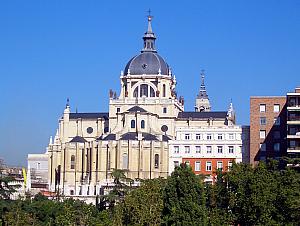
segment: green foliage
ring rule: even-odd
[[[175,170],[167,180],[166,185],[163,191],[164,208],[163,213],[163,220],[166,225],[207,225],[207,214],[205,206],[205,197],[204,188],[203,184],[197,176],[193,173],[191,168],[185,164],[182,164],[181,167],[176,167]]]
[[[113,177],[116,186],[110,194],[112,198],[111,203],[107,202],[109,196],[99,197],[101,205],[88,205],[81,201],[71,199],[59,200],[50,200],[39,194],[32,199],[18,200],[10,200],[0,199],[0,225],[46,225],[98,225],[102,226],[119,225],[141,225],[145,226],[156,225],[210,225],[214,226],[225,225],[286,225],[293,226],[299,225],[300,219],[300,174],[292,168],[281,167],[277,162],[270,162],[267,164],[261,163],[254,167],[244,164],[235,164],[229,172],[218,172],[213,185],[204,184],[202,179],[194,174],[189,166],[181,165],[166,179],[155,179],[142,181],[141,187],[133,188],[125,184],[126,179],[124,171],[120,170],[114,171]],[[106,209],[108,203],[110,208]]]
[[[164,185],[164,179],[154,179],[152,180],[147,180],[143,181],[141,186],[129,193],[126,197],[124,201],[118,208],[122,208],[123,212],[122,214],[123,216],[122,222],[126,225],[160,225],[162,216],[163,206],[163,202],[162,189]]]
[[[123,200],[125,196],[128,192],[130,190],[130,186],[129,186],[125,183],[128,182],[131,184],[132,180],[126,177],[125,172],[125,170],[119,169],[114,169],[111,174],[111,178],[112,177],[114,181],[114,185],[113,189],[109,192],[109,194],[104,196],[101,201],[103,202],[105,206],[108,205],[111,210],[115,205],[117,203]]]

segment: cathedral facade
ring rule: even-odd
[[[109,112],[99,113],[72,113],[68,102],[63,114],[59,121],[58,129],[54,139],[50,139],[46,154],[48,158],[48,185],[50,191],[59,192],[68,197],[75,197],[85,199],[92,199],[97,195],[102,195],[104,190],[114,185],[111,175],[114,169],[122,169],[126,172],[126,176],[134,181],[137,186],[139,179],[148,179],[168,176],[173,167],[174,160],[170,161],[170,144],[174,148],[180,130],[185,128],[200,129],[205,134],[205,129],[213,125],[217,128],[235,125],[235,116],[232,112],[212,112],[205,88],[203,74],[200,91],[196,99],[195,112],[184,112],[184,101],[182,97],[177,97],[176,88],[176,79],[167,63],[157,52],[155,45],[156,38],[151,26],[152,17],[148,16],[148,28],[143,37],[143,48],[139,54],[130,59],[120,77],[121,87],[119,95],[111,90],[109,96]]]

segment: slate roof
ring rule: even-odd
[[[148,112],[146,110],[138,106],[135,106],[129,109],[127,110],[130,112]]]
[[[109,113],[105,112],[103,113],[70,113],[69,118],[72,119],[76,119],[80,118],[83,119],[94,119],[101,118],[108,119],[109,117]]]
[[[84,143],[88,141],[84,139],[84,138],[80,136],[76,136],[69,142],[72,142],[76,143],[74,142],[79,143]]]
[[[136,132],[128,132],[122,135],[121,136],[120,140],[138,140],[138,137]],[[148,133],[142,133],[143,140],[148,141],[158,141],[159,139],[155,135]],[[108,135],[104,137],[103,135],[96,139],[99,140],[104,140],[102,141],[109,140],[116,140],[116,134],[108,134]],[[167,141],[171,139],[168,136],[164,135],[163,135],[163,141]]]
[[[219,111],[221,112],[179,112],[178,117],[178,119],[190,119],[188,118],[197,119],[205,119],[214,118],[225,119],[227,116],[227,112]]]
[[[172,139],[168,137],[169,136],[163,135],[162,140],[167,142],[168,141]]]
[[[155,135],[147,133],[143,133],[143,140],[149,141],[153,140],[158,141],[157,137]]]
[[[138,140],[137,133],[135,132],[129,132],[124,134],[123,134],[120,139],[121,140]],[[149,141],[153,140],[154,141],[158,141],[157,135],[156,137],[155,135],[148,133],[142,133],[143,140]]]
[[[161,56],[156,53],[152,52],[142,52],[141,54],[137,55],[131,59],[130,60],[127,64],[125,68],[125,76],[128,75],[128,70],[130,71],[130,75],[158,75],[156,74],[168,75],[169,73],[169,67],[168,65]]]
[[[103,137],[103,135],[96,139],[99,140],[116,140],[116,134],[108,134],[107,136]]]
[[[137,140],[137,133],[133,132],[129,132],[124,134],[123,134],[120,139],[121,140]]]

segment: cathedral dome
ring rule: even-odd
[[[160,74],[165,75],[169,75],[169,67],[162,57],[155,52],[147,51],[143,51],[142,53],[132,58],[127,64],[125,68],[125,75],[156,75]]]
[[[143,37],[144,45],[144,46],[140,54],[132,58],[127,64],[125,68],[124,75],[171,75],[171,73],[168,65],[161,56],[157,54],[157,52],[155,48],[155,41],[156,39],[155,35],[152,30],[151,22],[153,17],[149,15],[148,18],[148,28]]]

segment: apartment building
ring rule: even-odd
[[[300,87],[297,87],[294,92],[287,93],[287,155],[292,158],[299,158],[300,156]]]
[[[253,164],[259,161],[264,161],[268,158],[278,159],[283,156],[286,152],[286,96],[281,96],[277,97],[273,96],[269,97],[251,97],[250,100],[250,163]]]

